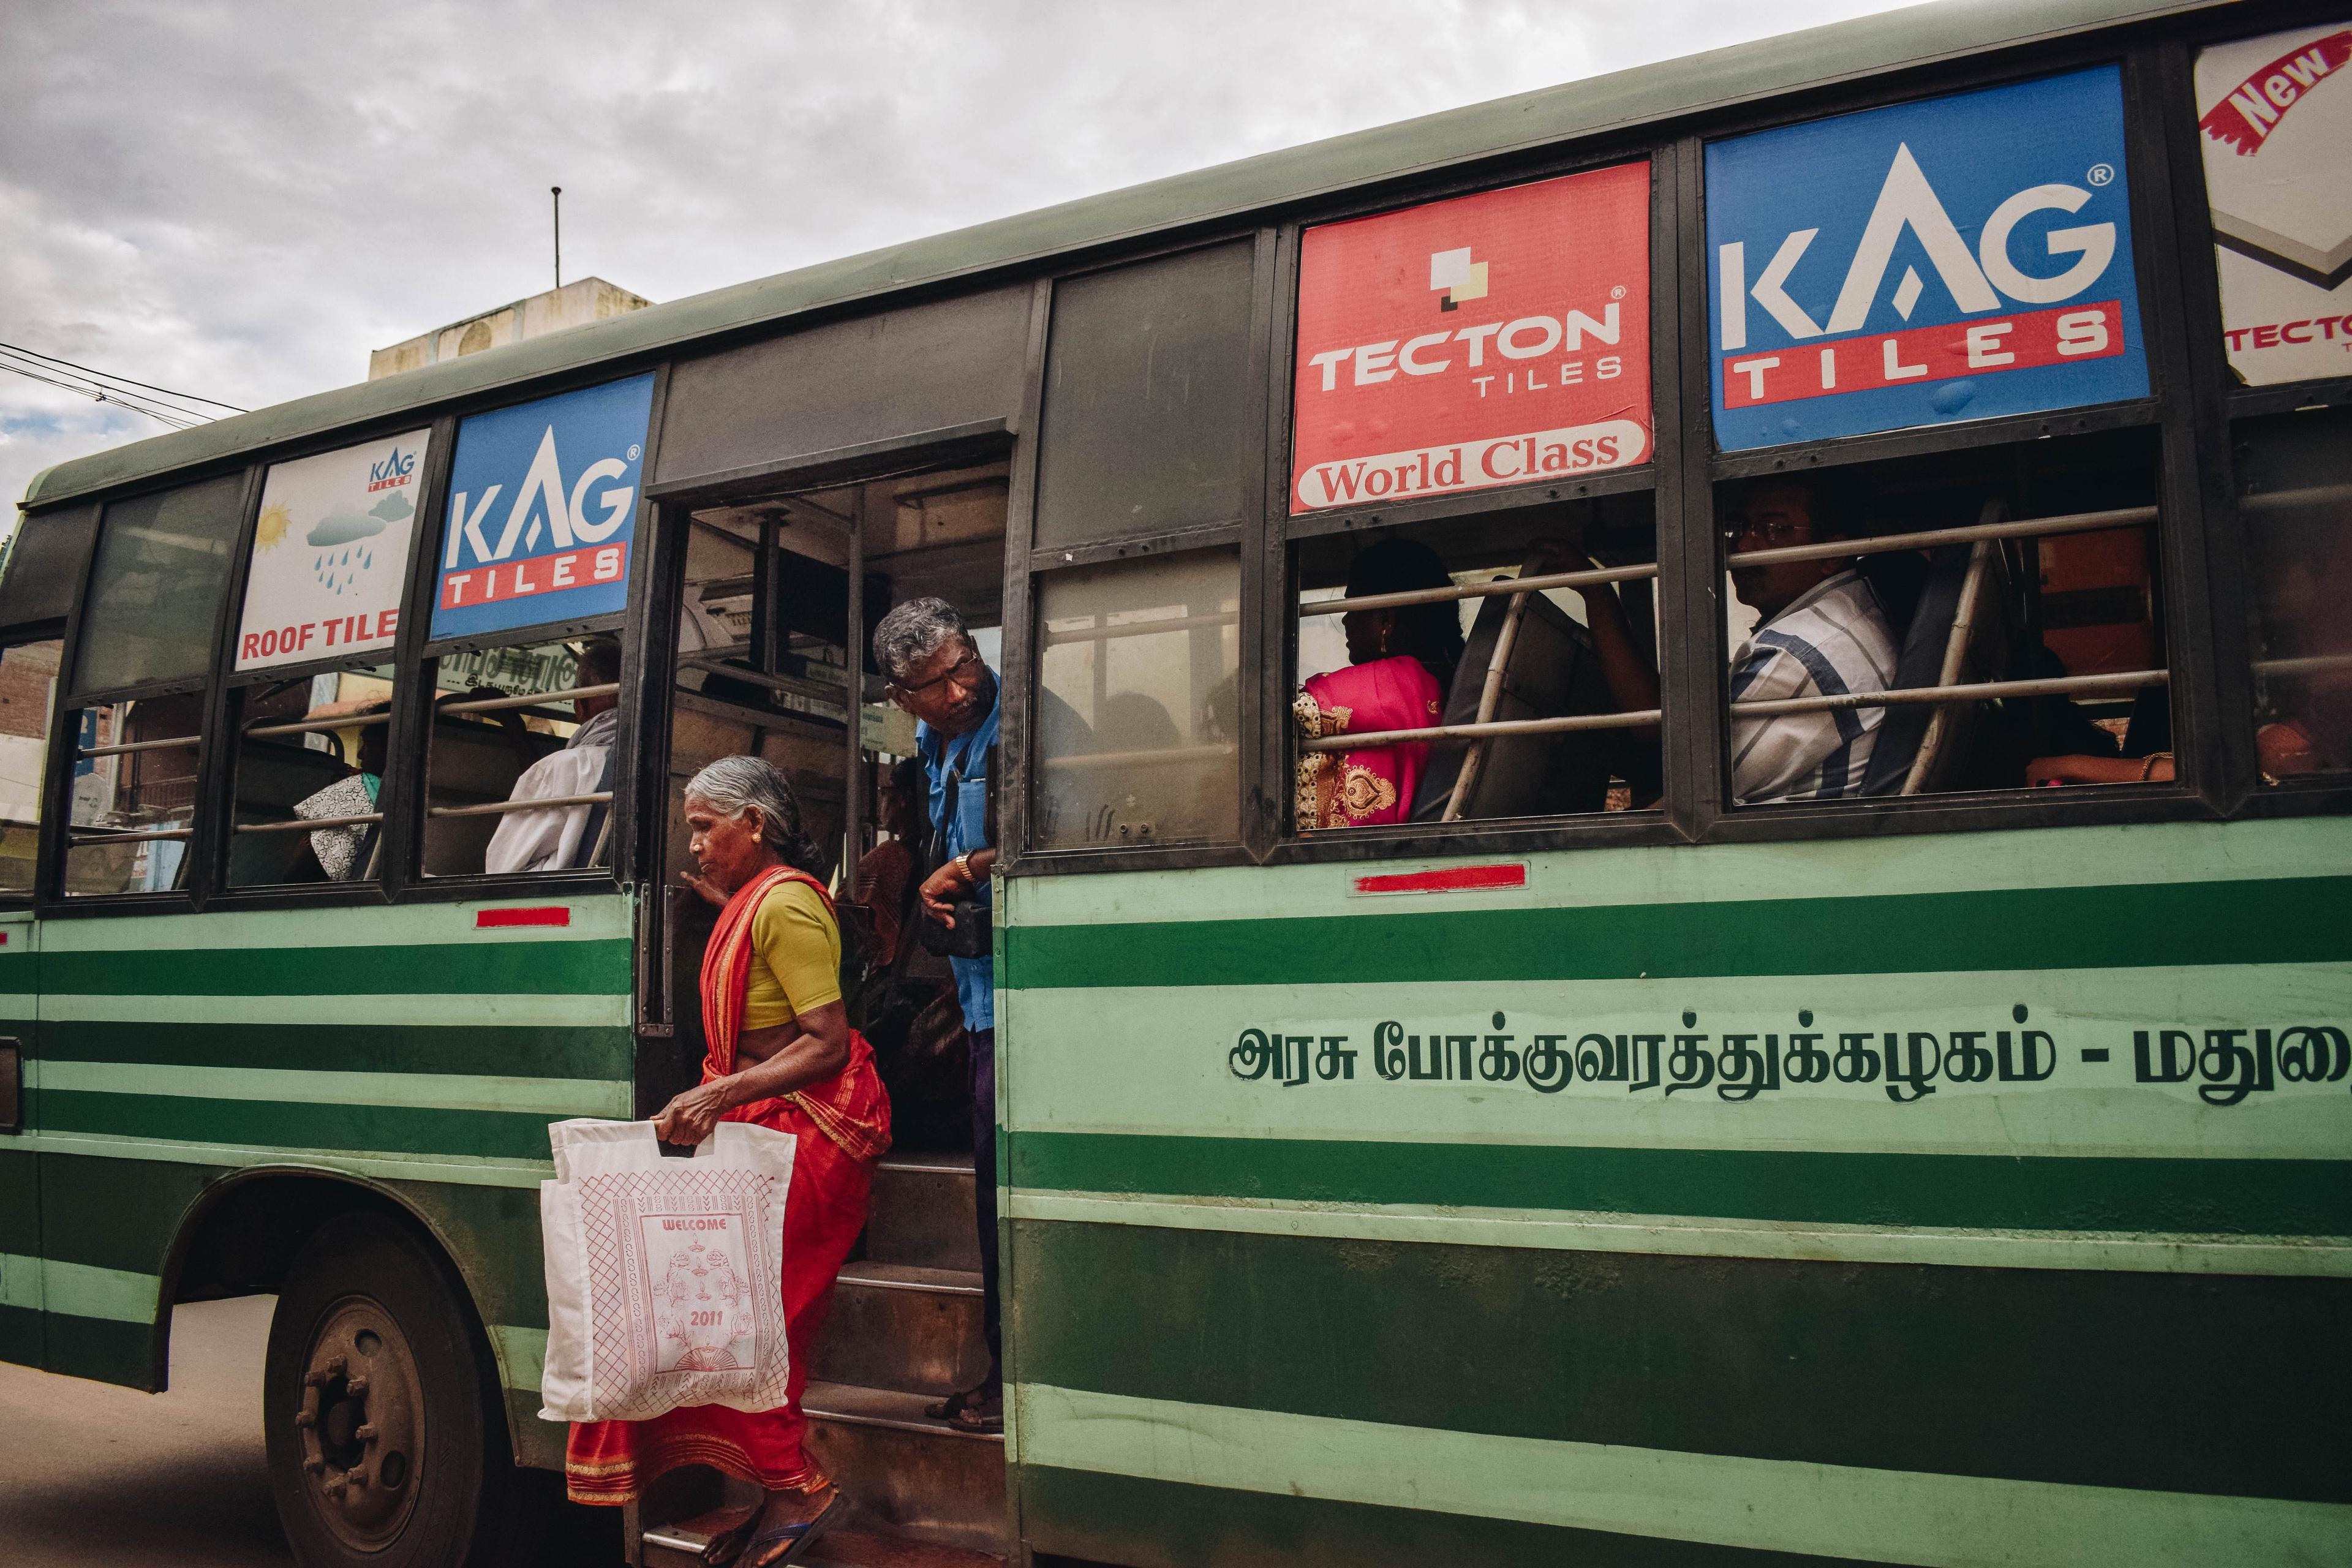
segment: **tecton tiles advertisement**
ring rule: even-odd
[[[453,463],[430,636],[440,639],[579,619],[623,609],[654,379],[650,374],[470,417],[460,426]]]
[[[2352,26],[2338,23],[2244,40],[2203,50],[2195,68],[2195,86],[2212,226],[2216,237],[2224,331],[2229,363],[2243,381],[2254,385],[2352,374]]]
[[[1567,478],[1646,461],[1652,445],[1648,340],[1649,165],[1641,162],[1308,229],[1300,258],[1291,510],[1295,512]]]
[[[268,473],[248,570],[234,667],[240,671],[268,668],[391,647],[394,640],[429,433],[422,431],[275,466]]]
[[[2148,392],[2131,245],[2120,71],[2108,66],[2041,80],[1883,108],[1712,144],[1706,171],[1716,419],[1719,446],[1738,449],[2136,398]]]

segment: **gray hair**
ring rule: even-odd
[[[697,773],[686,785],[684,795],[702,798],[725,818],[739,820],[754,806],[762,814],[762,840],[794,868],[817,875],[819,856],[814,845],[803,831],[798,801],[786,780],[773,765],[758,756],[733,755],[718,758]]]
[[[971,641],[969,628],[959,612],[943,598],[923,596],[895,606],[876,626],[872,641],[876,663],[889,680],[901,680],[916,664],[932,656],[951,636]]]

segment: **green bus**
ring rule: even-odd
[[[647,1115],[698,1071],[703,906],[682,886],[681,782],[718,755],[761,753],[793,779],[848,895],[912,736],[866,647],[889,606],[943,596],[1003,676],[994,1168],[973,1173],[939,1060],[893,1062],[900,1130],[806,1395],[816,1447],[856,1498],[868,1560],[1122,1564],[1429,1562],[2341,1563],[2352,1559],[2352,240],[2346,230],[2352,24],[2340,4],[1954,0],[1372,130],[652,308],[68,462],[32,482],[0,594],[0,1356],[62,1373],[160,1390],[178,1304],[274,1293],[263,1419],[281,1517],[307,1566],[520,1562],[547,1519],[564,1431],[536,1415],[547,1320],[536,1205],[551,1120]],[[976,1436],[922,1414],[981,1369],[974,1181],[994,1191],[1003,1267],[1007,1431]],[[629,1510],[633,1561],[688,1562],[728,1490],[688,1475]]]

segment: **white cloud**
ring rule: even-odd
[[[550,285],[547,186],[564,185],[565,277],[596,276],[664,300],[1277,147],[1886,7],[1886,0],[1654,1],[1639,7],[1395,0],[1218,0],[1145,7],[1075,3],[624,5],[617,0],[353,8],[292,3],[84,4],[0,9],[0,341],[252,407],[359,380],[370,350]],[[162,428],[15,376],[0,376],[0,495],[16,497],[40,467]]]

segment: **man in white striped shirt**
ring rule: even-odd
[[[1885,690],[1894,681],[1898,652],[1887,616],[1874,588],[1847,557],[1740,566],[1730,573],[1738,599],[1759,611],[1759,624],[1732,657],[1727,694],[1736,702]],[[1885,708],[1867,707],[1734,719],[1730,730],[1733,795],[1742,804],[1859,796]],[[1822,487],[1807,479],[1769,479],[1732,490],[1725,500],[1723,520],[1731,552],[1761,551],[1829,542],[1843,534],[1824,505]]]

